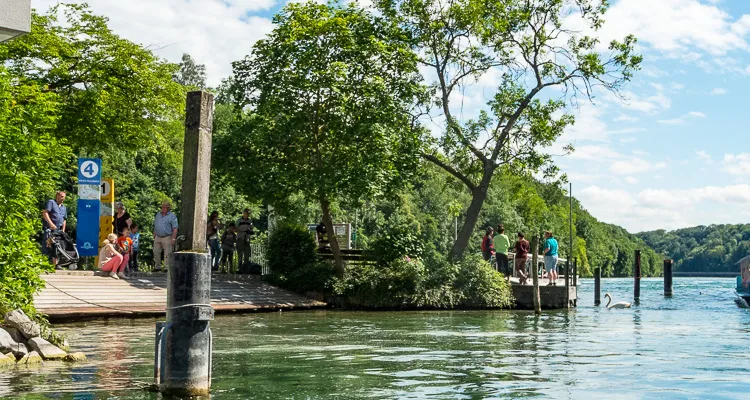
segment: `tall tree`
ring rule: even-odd
[[[61,4],[51,8],[46,14],[33,14],[31,33],[0,45],[0,63],[6,66],[10,74],[43,86],[45,90],[56,94],[60,106],[55,136],[72,148],[75,153],[98,152],[115,148],[172,148],[169,139],[173,137],[175,125],[169,123],[177,121],[178,132],[184,109],[184,88],[171,80],[177,66],[159,59],[150,51],[137,44],[121,38],[107,27],[107,18],[93,14],[86,4]]]
[[[289,4],[274,19],[277,28],[264,39],[256,43],[250,56],[234,65],[234,80],[241,106],[249,106],[252,110],[244,135],[238,138],[234,154],[222,157],[231,163],[237,175],[263,188],[267,201],[275,205],[297,192],[303,191],[319,203],[327,229],[338,273],[343,274],[344,266],[338,242],[334,235],[331,207],[332,201],[381,195],[416,167],[414,155],[419,147],[421,130],[411,114],[411,110],[422,90],[415,56],[403,39],[402,32],[356,6],[319,5],[311,2],[307,4]]]
[[[184,86],[194,89],[206,89],[206,69],[204,64],[197,64],[189,54],[184,53],[180,62],[178,71],[173,76],[174,80]]]
[[[466,248],[476,225],[493,176],[501,165],[506,165],[518,171],[531,172],[542,170],[551,175],[557,172],[544,148],[552,145],[573,121],[569,106],[577,104],[579,98],[591,99],[595,86],[615,92],[632,77],[642,58],[634,53],[635,38],[629,35],[621,42],[613,41],[603,53],[596,38],[573,30],[570,25],[574,20],[582,26],[582,30],[594,33],[601,27],[603,14],[607,8],[607,0],[377,0],[376,5],[385,16],[408,31],[423,64],[435,78],[436,103],[445,120],[445,127],[431,149],[421,155],[461,181],[472,195],[460,233],[451,250],[451,257],[458,258]],[[488,72],[497,73],[498,87],[476,119],[463,122],[457,115],[456,99],[459,92]],[[540,98],[546,88],[548,99]]]

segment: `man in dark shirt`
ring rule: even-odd
[[[524,237],[523,233],[519,232],[517,235],[518,239],[515,246],[515,262],[516,274],[518,275],[520,284],[522,285],[526,283],[528,277],[526,273],[526,264],[530,247],[529,243]]]
[[[66,193],[63,191],[57,191],[55,199],[51,199],[46,203],[45,207],[42,211],[42,223],[44,231],[42,246],[42,253],[48,256],[53,265],[57,265],[57,259],[55,256],[54,248],[48,247],[47,242],[52,231],[59,230],[65,231],[66,227],[67,210],[63,203],[66,197]]]

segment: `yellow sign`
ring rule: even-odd
[[[109,234],[114,233],[114,228],[113,224],[114,220],[114,180],[110,178],[103,178],[101,186],[100,209],[100,217],[99,248],[100,252],[102,247],[102,242],[106,239]],[[99,259],[97,255],[96,260],[97,269],[99,266]]]

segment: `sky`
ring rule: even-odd
[[[643,68],[623,90],[624,99],[598,92],[593,102],[585,102],[571,111],[577,120],[558,141],[558,147],[571,142],[577,150],[570,155],[556,157],[555,161],[572,183],[574,195],[591,214],[603,221],[620,225],[632,232],[726,223],[750,223],[750,112],[745,94],[750,91],[750,0],[613,0],[599,35],[605,43],[632,33],[640,40],[637,49],[644,57]],[[253,44],[273,29],[272,17],[288,0],[87,0],[94,12],[109,18],[111,28],[123,37],[153,49],[160,57],[178,63],[184,51],[206,66],[210,86],[231,74],[231,62],[248,55]],[[469,117],[480,108],[495,84],[492,74],[487,74],[470,88],[462,115]],[[44,11],[57,1],[32,0],[32,7]]]

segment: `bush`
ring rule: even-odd
[[[306,227],[297,225],[283,224],[275,229],[269,239],[267,254],[270,269],[272,274],[271,282],[275,284],[301,293],[308,292],[326,293],[330,291],[330,284],[334,273],[333,266],[329,263],[319,261],[315,241],[313,237]]]
[[[440,258],[433,259],[428,268],[419,260],[402,257],[387,264],[374,265],[370,264],[358,265],[350,265],[344,277],[334,281],[334,292],[344,297],[345,306],[357,308],[385,308],[394,309],[438,308],[442,309],[461,308],[498,308],[511,306],[513,301],[509,285],[479,254],[463,258],[460,262],[452,263]]]

